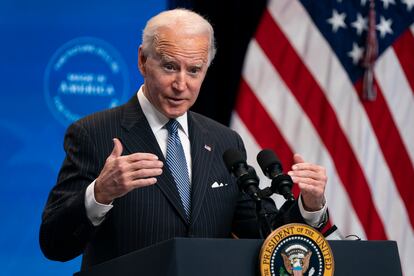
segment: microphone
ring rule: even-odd
[[[232,175],[236,177],[238,186],[240,190],[248,194],[252,198],[257,201],[260,201],[261,199],[260,189],[258,188],[259,184],[259,179],[253,167],[249,166],[246,162],[246,160],[243,156],[238,150],[234,149],[229,149],[224,152],[223,157],[224,162],[227,168]]]
[[[272,193],[281,194],[286,200],[290,201],[294,201],[295,199],[291,191],[293,185],[293,181],[289,175],[283,173],[283,169],[281,164],[277,156],[272,150],[268,149],[263,149],[257,156],[257,161],[261,168],[263,172],[268,178],[272,180],[271,184],[271,188]]]

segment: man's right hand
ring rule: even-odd
[[[96,201],[103,204],[110,204],[113,200],[122,196],[134,189],[155,184],[157,181],[156,176],[161,176],[163,164],[156,155],[149,153],[135,153],[121,157],[123,147],[119,139],[115,138],[113,139],[114,145],[113,150],[106,160],[105,164],[100,174],[96,180],[94,191]]]

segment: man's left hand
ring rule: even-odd
[[[325,199],[324,194],[327,181],[326,170],[324,167],[310,163],[306,163],[303,158],[299,154],[295,154],[293,158],[294,160],[294,165],[292,166],[292,170],[287,173],[292,177],[293,182],[298,184],[301,191],[302,201],[304,207],[306,211],[317,211],[323,208],[325,203]]]

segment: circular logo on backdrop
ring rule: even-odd
[[[334,274],[334,264],[333,255],[328,242],[324,239],[323,235],[308,225],[303,224],[293,223],[281,227],[272,232],[265,241],[261,249],[260,256],[260,270],[262,276],[277,276],[275,275],[286,276],[291,275],[328,276]]]
[[[82,37],[70,41],[61,46],[53,55],[46,68],[44,85],[45,97],[49,108],[56,118],[65,126],[82,117],[93,112],[117,106],[124,101],[129,91],[129,79],[126,65],[117,50],[108,43],[100,39],[89,37]]]

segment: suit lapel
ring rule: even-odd
[[[207,130],[203,129],[201,123],[196,120],[191,112],[188,112],[188,117],[189,131],[191,147],[192,169],[192,205],[191,222],[193,223],[197,218],[204,200],[205,193],[208,187],[209,171],[210,171],[214,148],[214,146]]]
[[[120,138],[121,138],[123,144],[129,153],[144,152],[152,153],[158,156],[161,161],[166,164],[164,156],[140,106],[136,95],[135,94],[125,106],[122,121],[122,125],[125,130]],[[184,221],[187,222],[187,218],[174,180],[169,170],[164,166],[163,172],[157,179],[156,187],[158,187],[174,207]]]

